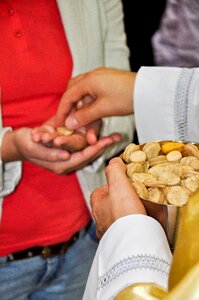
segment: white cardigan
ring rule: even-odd
[[[101,240],[89,275],[83,300],[112,300],[122,290],[126,287],[134,283],[145,282],[153,282],[167,289],[168,278],[172,257],[165,233],[159,223],[150,217],[142,215],[129,215],[118,220],[109,228]],[[134,97],[134,104],[136,124],[139,139],[141,143],[157,140],[182,140],[195,141],[199,143],[199,68],[195,69],[189,69],[153,67],[142,67],[139,71],[136,79]]]
[[[57,2],[63,25],[71,51],[73,58],[74,67],[73,72],[73,76],[96,68],[102,66],[108,66],[129,70],[129,51],[126,45],[126,38],[124,30],[122,6],[120,0],[57,0]],[[90,193],[98,186],[105,183],[104,173],[103,170],[104,160],[109,158],[123,149],[126,145],[132,141],[134,128],[132,117],[117,117],[104,119],[101,135],[103,136],[115,131],[115,129],[123,135],[123,142],[114,146],[101,157],[92,164],[77,172],[79,181],[88,205],[90,201]],[[19,181],[21,177],[21,162],[12,162],[3,164],[0,160],[0,216],[4,196],[12,192]],[[0,129],[0,144],[2,139],[3,135],[7,128]]]

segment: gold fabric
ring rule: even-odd
[[[177,286],[167,293],[166,291],[159,287],[154,284],[145,283],[135,284],[127,288],[120,293],[114,300],[161,300],[159,299],[168,300],[199,300],[199,262],[197,265],[191,268],[191,269],[185,276],[177,285]]]
[[[135,300],[133,299],[140,300],[157,300],[162,299],[166,296],[167,292],[158,286],[154,284],[146,283],[142,283],[138,284],[134,284],[123,290],[119,295],[115,297],[115,300]]]
[[[179,225],[177,229],[177,235],[176,242],[174,250],[174,257],[170,273],[169,280],[169,290],[173,288],[184,276],[199,260],[199,189],[191,198],[188,204],[184,210],[180,210]]]
[[[171,269],[169,279],[169,288],[168,292],[154,284],[146,283],[135,284],[126,288],[116,296],[115,300],[156,300],[160,299],[169,300],[199,300],[199,189],[191,198],[186,206],[183,210],[180,210],[179,223],[177,227],[176,241]]]
[[[162,299],[167,300],[199,300],[199,264],[198,262],[195,266],[190,269],[188,273],[184,276],[182,280],[180,280],[178,284],[171,290],[165,298]]]

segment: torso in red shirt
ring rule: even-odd
[[[20,0],[0,1],[0,83],[2,94],[2,110],[4,126],[11,126],[15,129],[21,127],[34,127],[40,125],[55,113],[57,105],[71,75],[72,69],[72,58],[62,26],[57,6],[55,0],[36,0],[32,1]],[[24,162],[22,179],[14,192],[5,198],[3,204],[3,213],[0,234],[0,256],[2,256],[34,246],[41,245],[54,244],[69,239],[71,235],[87,224],[90,218],[84,199],[75,174],[60,176],[28,162]]]

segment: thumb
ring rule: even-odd
[[[68,116],[65,121],[65,125],[70,129],[76,129],[80,127],[85,126],[104,117],[110,116],[110,114],[106,111],[106,107],[103,105],[104,101],[105,100],[101,98],[98,98],[88,105],[87,106],[75,111]]]
[[[56,127],[61,126],[63,126],[67,117],[75,107],[76,110],[76,106],[77,102],[81,100],[84,96],[88,95],[88,92],[86,87],[80,83],[81,84],[76,85],[76,84],[73,85],[67,90],[65,92],[62,96],[59,104],[57,110],[55,117],[55,123]],[[80,126],[76,126],[76,128],[78,127]]]
[[[126,167],[124,163],[122,162],[121,158],[118,157],[111,160],[108,167],[106,169],[106,174],[109,188],[109,192],[113,195],[115,195],[115,199],[118,199],[121,206],[120,209],[120,216],[123,212],[124,215],[137,213],[146,214],[145,208],[144,207],[139,197],[133,187],[130,181],[127,177],[126,172]]]
[[[130,188],[132,189],[132,186],[126,174],[126,166],[123,162],[121,158],[117,157],[116,157],[112,159],[111,159],[107,168],[106,169],[106,175],[108,183],[109,189],[114,191],[116,186],[117,186],[118,189],[118,185],[121,186],[124,191]]]

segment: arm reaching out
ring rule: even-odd
[[[56,126],[59,126],[65,124],[68,128],[75,129],[88,124],[103,117],[106,117],[116,115],[121,116],[133,113],[133,96],[132,96],[136,74],[136,73],[109,68],[100,68],[95,70],[78,76],[72,79],[66,91],[63,95],[56,114]],[[89,105],[72,113],[66,120],[66,118],[69,113],[83,97],[88,95],[90,95],[95,101]]]
[[[109,165],[106,169],[106,173],[108,184],[94,191],[92,195],[92,212],[96,221],[97,227],[97,233],[99,237],[102,237],[91,268],[83,298],[83,300],[102,299],[113,299],[121,290],[130,285],[142,282],[153,283],[167,289],[168,275],[172,257],[167,239],[164,231],[160,224],[152,218],[146,215],[146,211],[126,175],[126,168],[120,158],[115,158],[110,161]]]

